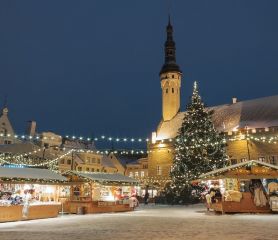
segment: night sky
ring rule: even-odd
[[[166,37],[165,30],[168,19],[168,1],[156,0],[142,0],[138,1],[120,0],[44,1],[0,0],[0,98],[3,103],[4,95],[8,95],[9,116],[17,133],[23,133],[27,120],[36,120],[39,132],[49,130],[62,134],[95,135],[103,134],[122,137],[146,137],[154,130],[161,118],[161,93],[159,72],[164,60],[163,45]],[[231,1],[215,0],[172,0],[171,13],[177,50],[177,61],[183,73],[182,88],[182,111],[188,101],[194,80],[199,81],[201,92],[206,104],[210,106],[231,102],[231,98],[235,96],[242,100],[278,94],[278,0],[235,0]]]

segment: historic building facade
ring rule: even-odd
[[[278,165],[278,95],[268,97],[245,101],[238,102],[235,97],[230,104],[226,104],[208,108],[214,111],[213,118],[214,125],[218,131],[225,133],[227,140],[227,153],[229,157],[230,164],[251,160],[259,160]],[[148,145],[148,169],[149,183],[155,183],[162,186],[168,181],[174,156],[174,148],[173,143],[184,117],[184,112],[180,112],[180,89],[182,82],[182,73],[176,62],[176,52],[175,43],[173,37],[173,29],[170,20],[166,29],[167,33],[167,39],[164,46],[165,56],[165,62],[160,72],[160,79],[162,91],[162,119],[158,126],[156,131],[152,133],[152,140]]]

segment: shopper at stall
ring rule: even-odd
[[[30,190],[24,190],[23,205],[22,212],[22,216],[23,218],[27,218],[28,216],[30,203],[32,196],[30,192]]]

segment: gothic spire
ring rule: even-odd
[[[168,24],[166,28],[167,37],[166,41],[164,45],[165,61],[160,72],[160,74],[173,71],[182,73],[181,72],[178,65],[176,63],[176,50],[175,43],[173,37],[173,28],[171,24],[171,21],[170,16],[169,14],[168,20]]]

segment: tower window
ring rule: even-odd
[[[168,87],[166,90],[166,93],[168,93]]]
[[[174,88],[172,88],[172,93],[174,93]]]
[[[161,166],[157,166],[157,175],[162,175],[162,170]]]
[[[176,76],[172,75],[172,79],[173,78]]]

